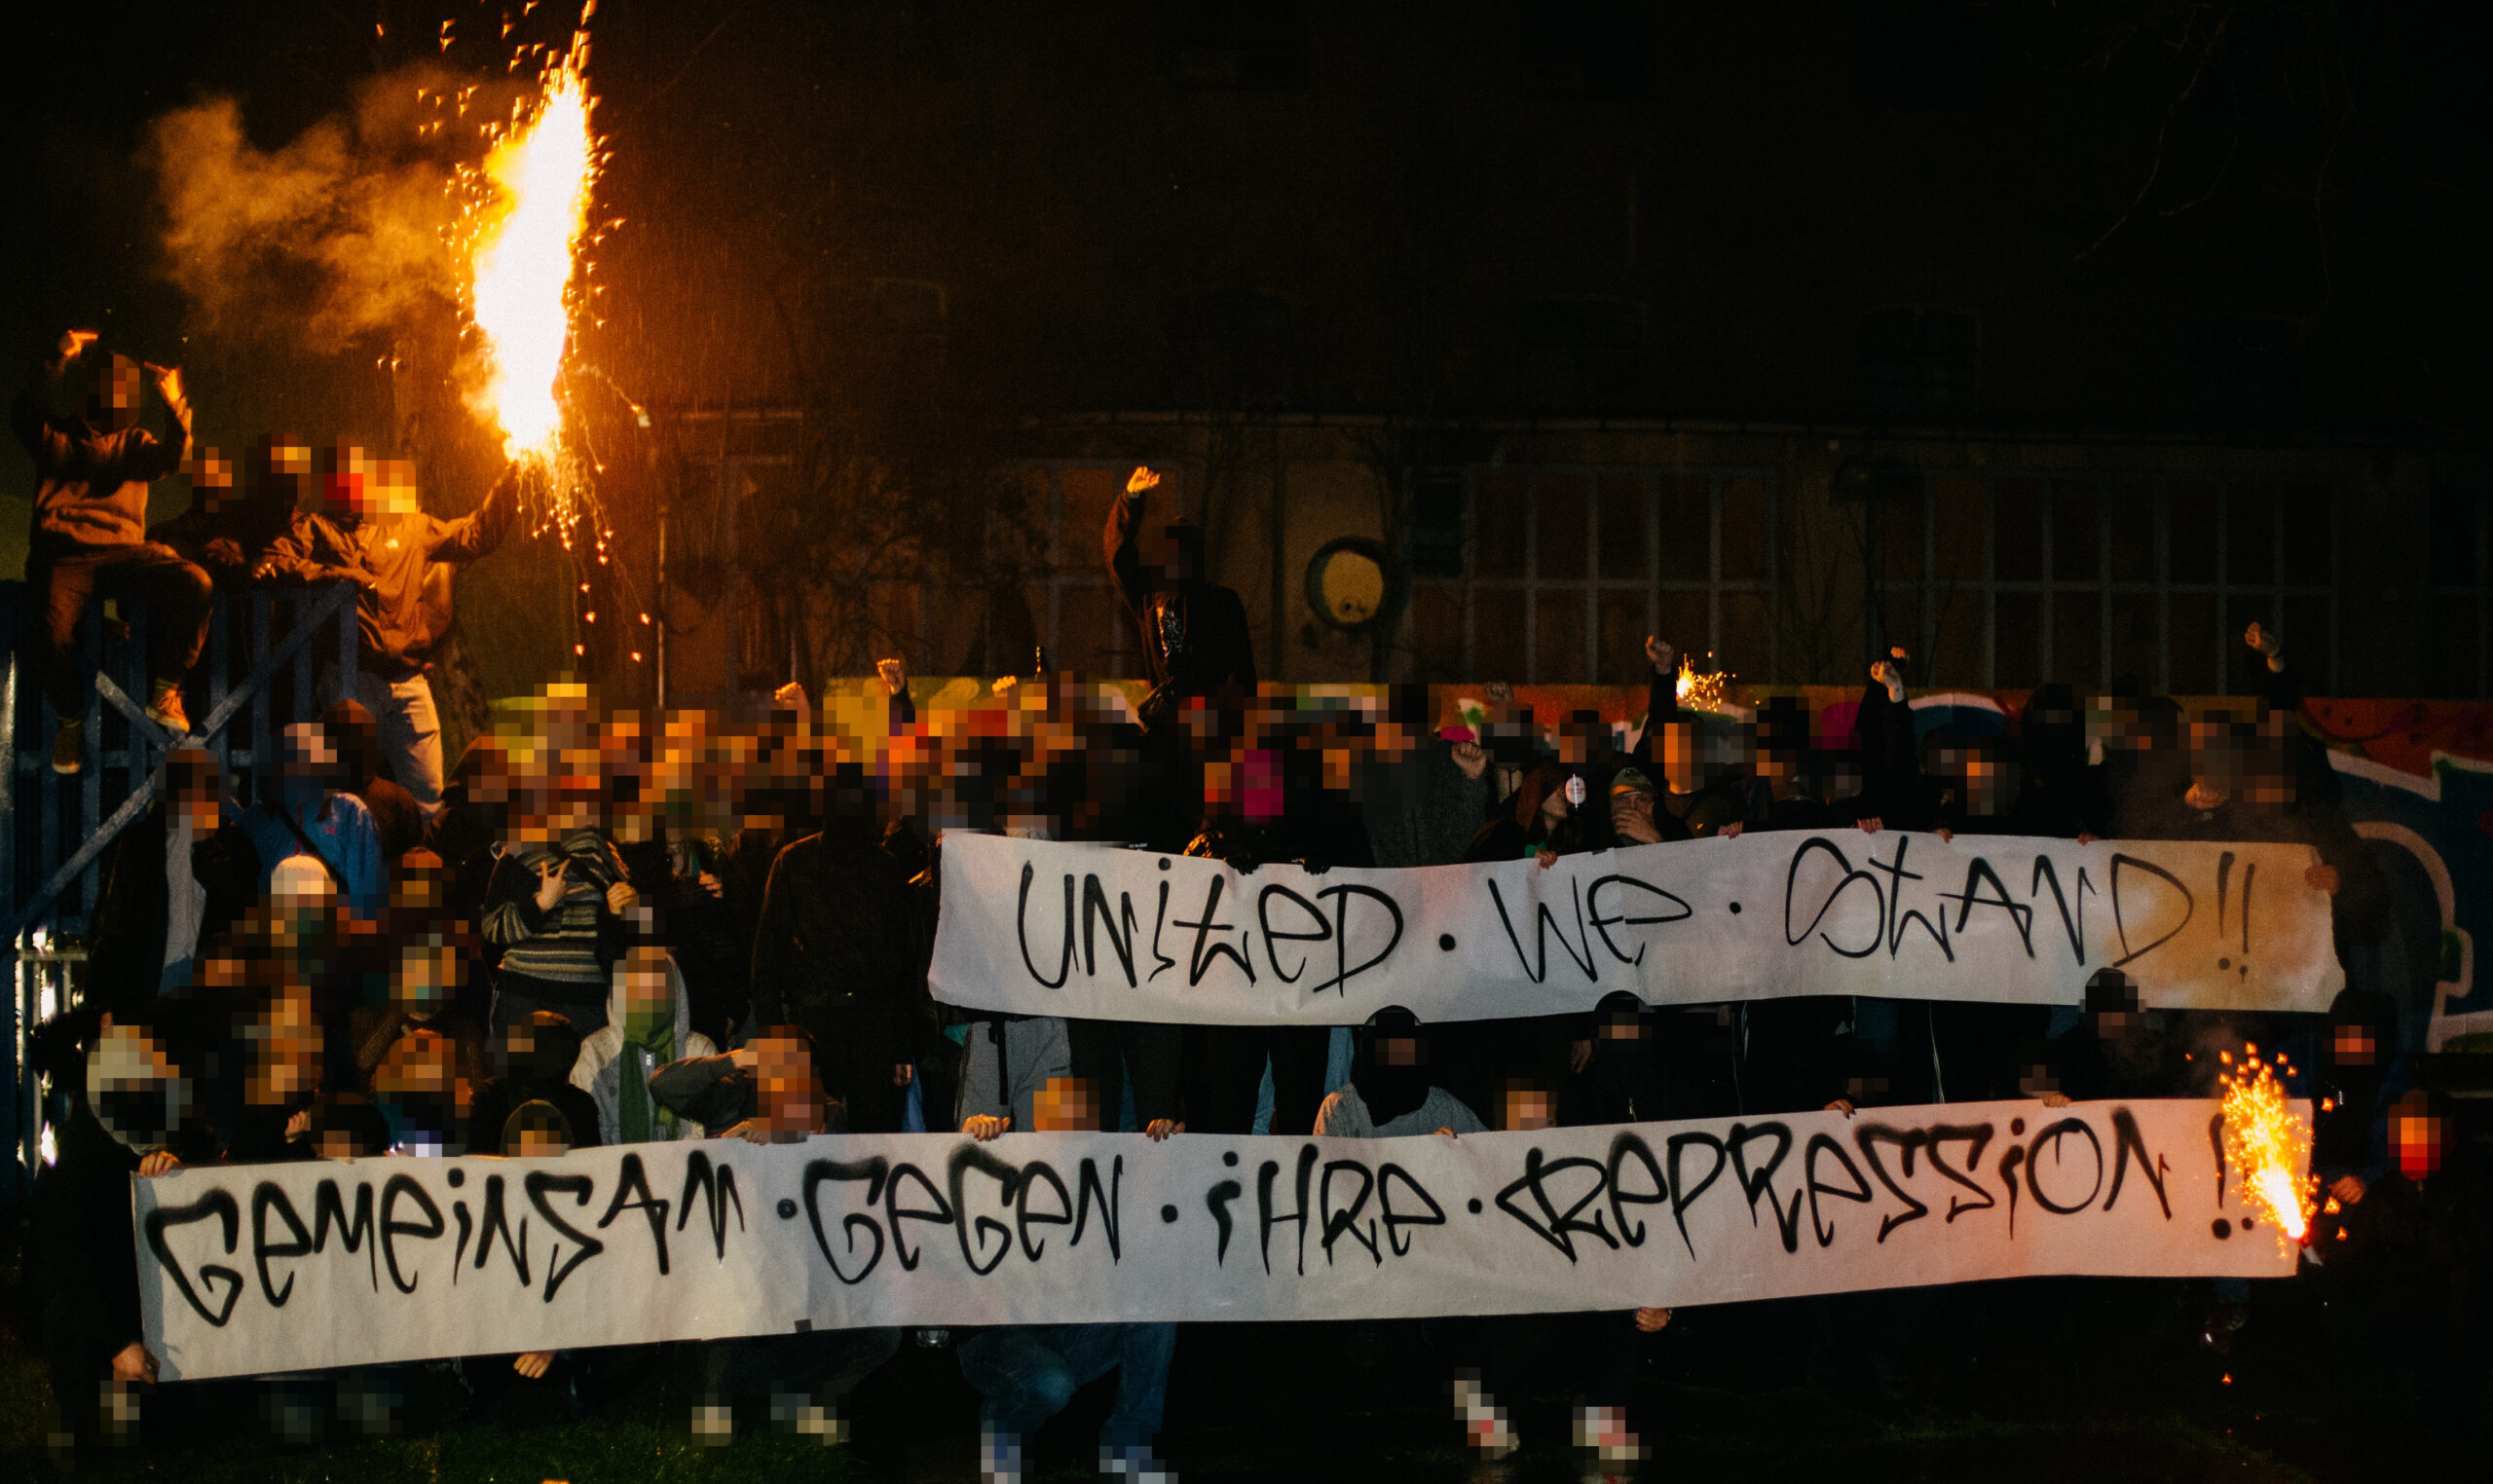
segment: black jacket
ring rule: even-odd
[[[896,860],[844,821],[780,850],[770,872],[754,942],[751,999],[759,1025],[793,1022],[822,1034],[823,1026],[863,1014],[887,1026],[921,1017],[926,997],[919,977],[908,879]]]
[[[118,1020],[156,997],[164,960],[170,894],[165,865],[168,827],[166,805],[160,800],[107,844],[100,867],[98,903],[90,933],[89,988],[82,1008],[113,1012]],[[259,895],[260,861],[248,838],[228,813],[218,830],[191,846],[192,872],[206,894],[199,943],[204,946],[224,934]]]
[[[1142,564],[1135,541],[1139,515],[1132,496],[1120,496],[1112,508],[1104,535],[1106,561],[1118,591],[1137,625],[1153,687],[1139,709],[1146,725],[1156,726],[1183,698],[1211,695],[1225,688],[1251,696],[1258,683],[1251,637],[1242,601],[1235,590],[1196,578],[1165,583]]]

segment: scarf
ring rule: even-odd
[[[617,1056],[616,1118],[621,1140],[628,1143],[676,1138],[677,1114],[655,1102],[649,1091],[649,1076],[660,1065],[677,1057],[672,963],[666,969],[670,993],[663,1003],[645,1009],[632,1009],[629,997],[619,1029],[623,1040]]]

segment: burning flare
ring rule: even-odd
[[[490,194],[475,225],[471,309],[487,350],[490,373],[478,406],[503,430],[505,457],[552,460],[562,422],[557,390],[571,340],[575,264],[584,235],[597,160],[585,77],[586,37],[583,31],[561,59],[547,66],[542,101],[531,118],[518,118],[487,156],[482,172]]]
[[[2284,1247],[2304,1240],[2316,1206],[2317,1177],[2296,1173],[2307,1169],[2312,1138],[2309,1124],[2291,1112],[2272,1068],[2258,1057],[2256,1045],[2249,1045],[2238,1069],[2221,1073],[2223,1140],[2226,1162],[2238,1171],[2245,1204],[2270,1222]],[[2222,1056],[2229,1065],[2234,1059],[2229,1053]]]
[[[1683,655],[1675,686],[1677,699],[1683,707],[1699,710],[1721,710],[1727,698],[1727,685],[1731,676],[1728,671],[1701,672],[1694,670],[1687,656]]]

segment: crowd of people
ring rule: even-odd
[[[463,523],[360,505],[354,460],[274,439],[251,456],[239,507],[205,501],[160,549],[198,552],[221,581],[349,574],[363,583],[375,683],[284,732],[282,785],[242,808],[206,751],[173,751],[151,807],[111,844],[77,1001],[32,1038],[55,1096],[56,1159],[38,1177],[32,1257],[45,1268],[43,1333],[66,1430],[80,1445],[129,1428],[155,1378],[135,1294],[128,1181],[197,1164],[455,1154],[532,1158],[637,1141],[931,1131],[1384,1137],[2000,1098],[2210,1096],[2221,1047],[2277,1046],[2320,1110],[2313,1167],[2329,1192],[2335,1339],[2420,1365],[2425,1335],[2447,1382],[2476,1316],[2487,1177],[2441,1094],[2415,1085],[2401,1031],[2388,885],[2345,818],[2327,760],[2296,724],[2292,671],[2273,635],[2253,624],[2242,650],[2262,697],[2253,715],[2190,715],[2157,695],[2034,690],[2010,736],[1916,735],[1903,649],[1879,658],[1840,746],[1795,697],[1770,697],[1741,725],[1680,710],[1672,647],[1649,639],[1649,710],[1632,735],[1588,713],[1538,718],[1497,689],[1476,725],[1436,715],[1425,686],[1328,701],[1260,686],[1243,604],[1204,575],[1199,532],[1150,518],[1154,475],[1137,469],[1105,531],[1105,563],[1143,638],[1152,687],[1138,707],[1062,673],[998,680],[1000,707],[920,719],[898,661],[881,667],[887,721],[870,749],[830,731],[794,686],[748,720],[603,708],[585,686],[549,686],[522,727],[476,738],[443,779],[422,668],[449,612],[435,570],[493,550],[518,475]],[[1234,866],[1402,867],[1536,859],[1739,833],[1843,830],[2308,843],[2351,984],[2326,1018],[2146,1009],[2116,970],[2098,975],[2077,1008],[1812,997],[1659,1008],[1618,993],[1581,1016],[1435,1024],[1395,1009],[1355,1027],[1184,1026],[964,1013],[927,991],[946,831],[1138,844]],[[460,1372],[480,1398],[529,1414],[594,1412],[669,1364],[691,1393],[693,1430],[722,1443],[754,1417],[836,1440],[845,1395],[902,1346],[897,1330],[828,1330],[701,1344],[466,1358]],[[1099,1462],[1112,1476],[1168,1477],[1155,1450],[1176,1325],[1006,1326],[955,1337],[961,1374],[983,1398],[985,1468],[1018,1477],[1030,1437],[1084,1385],[1115,1373]],[[1471,1363],[1445,1381],[1466,1442],[1493,1458],[1515,1450],[1523,1377],[1565,1373],[1577,1396],[1569,1433],[1596,1478],[1633,1464],[1625,1379],[1674,1318],[1622,1294],[1619,1313],[1483,1320],[1419,1364]],[[81,436],[120,445],[54,459],[36,519],[56,656],[97,574],[181,572],[127,527],[78,515],[165,465],[174,440],[130,438],[107,405]],[[385,1368],[264,1383],[282,1427],[389,1423],[405,1378]],[[2226,1349],[2250,1314],[2247,1283],[2200,1286],[2198,1344]],[[155,623],[175,732],[184,638],[161,615]],[[205,596],[206,576],[144,590],[161,614]],[[75,669],[56,661],[55,709],[79,716]],[[293,509],[320,463],[323,512]],[[1860,1357],[1883,1378],[1898,1359],[1869,1339]]]

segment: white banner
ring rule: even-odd
[[[2303,846],[1962,837],[1845,831],[1698,839],[1534,863],[1315,872],[1280,865],[1242,874],[1217,862],[1122,849],[948,833],[943,843],[941,911],[930,981],[935,997],[957,1006],[1012,1013],[1169,1022],[1356,1023],[1394,1004],[1429,1022],[1580,1012],[1622,988],[1655,1005],[1812,994],[2075,1004],[2092,973],[2118,967],[2151,1006],[2323,1012],[2344,982],[2332,946],[2329,899],[2304,880],[2317,853]]]
[[[2081,1104],[1991,1103],[1492,1134],[1374,1140],[1019,1133],[983,1146],[952,1135],[830,1136],[768,1148],[724,1139],[598,1149],[550,1160],[391,1159],[204,1169],[133,1182],[146,1341],[169,1379],[849,1326],[1236,1319],[1328,1319],[1675,1306],[2032,1275],[2286,1277],[2293,1261],[2271,1232],[2251,1225],[2212,1137],[2213,1100]]]

